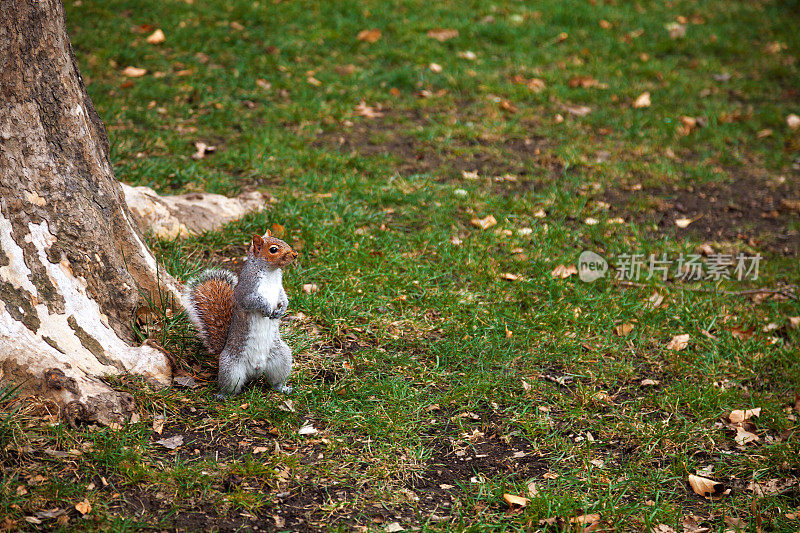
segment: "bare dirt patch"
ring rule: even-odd
[[[423,113],[418,110],[408,110],[402,113],[391,111],[381,118],[359,120],[348,126],[341,126],[336,130],[320,133],[313,145],[318,148],[327,148],[362,156],[388,155],[397,160],[396,172],[404,176],[420,174],[431,174],[441,181],[462,179],[462,172],[477,172],[479,176],[499,177],[509,174],[517,177],[519,187],[532,188],[539,180],[560,176],[564,167],[551,152],[548,140],[538,136],[496,139],[486,137],[468,138],[459,137],[422,140],[411,133],[415,130],[419,131],[428,126],[446,119],[447,112]]]
[[[800,203],[800,183],[790,178],[783,180],[769,180],[738,172],[731,183],[713,183],[687,187],[670,187],[646,188],[636,191],[614,188],[607,189],[601,198],[608,203],[614,216],[630,216],[635,221],[648,226],[655,223],[657,230],[653,234],[665,234],[680,237],[689,236],[698,240],[714,242],[728,241],[745,243],[750,246],[782,255],[797,256],[800,251],[800,232],[791,225],[797,220]],[[675,221],[681,218],[695,220],[685,229],[678,228]]]

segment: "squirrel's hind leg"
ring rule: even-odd
[[[278,331],[270,349],[269,362],[266,373],[269,382],[273,389],[280,393],[287,394],[291,393],[293,388],[285,384],[291,372],[293,361],[292,353],[290,347],[282,339]]]
[[[239,394],[248,381],[247,370],[240,362],[225,356],[225,352],[220,355],[219,362],[218,382],[221,396],[231,396]]]

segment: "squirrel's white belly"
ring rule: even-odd
[[[250,322],[249,333],[243,349],[242,360],[250,368],[250,373],[259,374],[264,373],[267,369],[270,351],[272,345],[279,327],[279,320],[266,317],[258,313],[251,313],[249,318]]]

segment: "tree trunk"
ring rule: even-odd
[[[147,295],[153,298],[179,298],[178,282],[161,271],[132,221],[108,158],[109,144],[106,131],[84,87],[66,31],[62,0],[1,0],[0,5],[0,383],[13,382],[35,395],[52,397],[67,406],[65,413],[72,419],[107,422],[127,417],[134,408],[129,394],[115,392],[101,380],[102,376],[127,372],[140,374],[168,384],[172,372],[166,355],[152,346],[136,346],[131,326],[133,313]]]

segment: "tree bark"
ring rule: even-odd
[[[137,373],[168,384],[172,370],[165,354],[151,346],[136,346],[131,324],[133,314],[147,295],[155,300],[166,297],[179,301],[179,284],[160,269],[131,218],[109,160],[109,144],[106,131],[86,91],[67,35],[62,0],[1,0],[0,5],[0,383],[13,382],[32,394],[53,397],[64,404],[69,418],[107,422],[127,417],[134,410],[131,395],[115,392],[100,379],[109,374]]]

